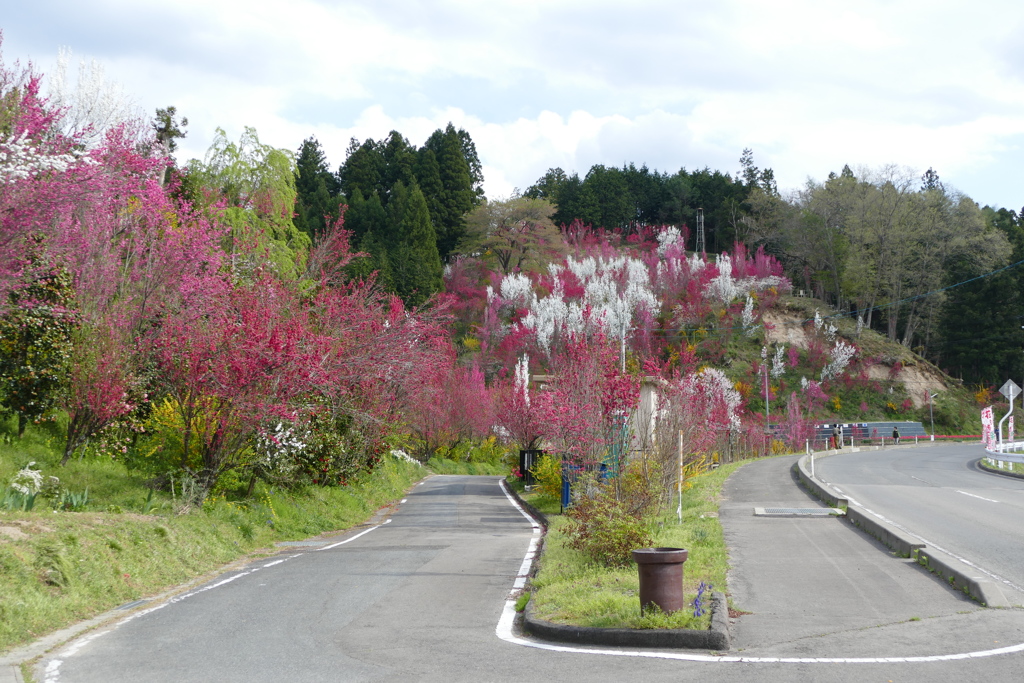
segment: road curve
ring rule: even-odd
[[[955,637],[942,637],[948,628],[978,632],[972,622],[991,613],[1002,621],[980,628],[995,631],[999,644],[970,643],[968,647],[987,650],[1024,641],[1017,612],[1000,610],[954,615],[955,627],[945,619],[927,619],[909,627],[920,631],[912,638],[900,624],[820,636],[815,656],[858,655],[858,659],[777,660],[791,652],[791,645],[763,643],[755,652],[734,651],[723,657],[706,652],[649,652],[552,647],[518,637],[505,641],[496,633],[508,596],[533,538],[532,527],[503,494],[496,477],[434,476],[413,489],[384,525],[350,532],[319,545],[291,549],[226,574],[198,588],[71,641],[45,656],[36,666],[37,680],[52,683],[201,682],[468,681],[678,681],[907,680],[1011,680],[1021,661],[1019,654],[972,657]],[[902,651],[912,654],[966,653],[952,659],[870,660]],[[829,591],[826,585],[806,585],[807,591]],[[747,571],[748,580],[758,580],[756,571]]]
[[[877,451],[849,452],[816,460],[816,475],[839,489],[858,504],[889,519],[926,541],[929,546],[968,560],[995,576],[1010,590],[1003,589],[1012,604],[1024,604],[1024,481],[983,472],[976,464],[985,451],[978,444],[944,444],[932,446],[889,448]]]

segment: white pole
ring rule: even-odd
[[[813,479],[815,475],[814,464],[814,454],[812,453],[810,457],[810,463],[811,475],[812,479]]]
[[[678,442],[678,457],[679,461],[678,465],[678,495],[679,493],[677,512],[678,522],[682,524],[682,496],[684,479],[683,464],[683,431],[679,429]]]

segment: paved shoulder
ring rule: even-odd
[[[744,465],[726,482],[720,514],[730,554],[730,588],[735,608],[752,613],[734,620],[734,642],[738,649],[768,650],[777,654],[813,656],[890,656],[935,654],[936,640],[913,635],[925,633],[916,620],[924,620],[942,630],[937,620],[952,620],[982,608],[949,589],[911,561],[893,557],[887,549],[838,518],[776,518],[752,516],[753,507],[815,507],[823,505],[800,488],[791,472],[795,457],[766,459]],[[977,648],[988,647],[993,644],[988,631],[978,636]],[[957,647],[967,646],[968,637],[957,637]],[[902,633],[898,639],[882,632],[895,629]]]

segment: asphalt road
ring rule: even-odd
[[[1024,642],[1024,626],[1017,610],[980,610],[955,604],[957,597],[935,590],[932,577],[897,564],[881,573],[908,572],[917,597],[933,591],[942,608],[918,622],[888,623],[899,610],[884,610],[849,628],[828,626],[824,615],[835,614],[834,583],[826,573],[798,582],[777,574],[763,575],[763,564],[749,563],[732,569],[750,604],[765,612],[744,649],[727,654],[688,651],[665,653],[551,646],[502,631],[506,600],[535,537],[531,526],[503,494],[495,477],[433,477],[414,488],[385,524],[317,540],[264,559],[73,640],[47,654],[37,665],[38,680],[51,683],[337,681],[769,681],[1020,680],[1022,654],[975,657],[963,653]],[[726,532],[738,544],[764,543],[771,533],[790,533],[790,524],[769,524]],[[799,600],[803,617],[792,609],[773,614],[772,586],[780,582]],[[757,493],[750,485],[767,471],[752,471],[732,502],[740,510],[739,492]],[[859,549],[840,558],[848,575],[859,570]],[[811,555],[828,553],[827,534],[815,533]],[[787,472],[789,461],[777,459],[749,465]],[[789,541],[787,562],[799,562],[800,537]],[[814,636],[791,628],[800,618],[813,619]],[[858,532],[821,519],[842,534],[841,543],[857,538]],[[730,548],[739,557],[751,557],[753,548]],[[906,657],[955,653],[953,659]],[[777,661],[795,655],[828,659]],[[881,553],[864,561],[896,560]],[[892,596],[881,594],[865,598],[887,601]],[[773,473],[781,487],[785,476]],[[853,591],[857,580],[844,581]]]
[[[892,521],[923,540],[931,547],[968,560],[1000,581],[1011,604],[1024,605],[1024,481],[980,471],[976,463],[984,453],[978,444],[944,444],[935,446],[891,448],[877,451],[850,452],[816,460],[816,476],[838,488],[858,504]]]

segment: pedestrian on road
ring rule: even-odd
[[[832,433],[832,445],[833,449],[838,449],[838,443],[840,432],[838,424],[833,426]]]
[[[843,449],[844,431],[842,425],[838,426],[837,444],[836,449]]]
[[[895,445],[899,445],[900,437],[898,426],[894,426],[892,437],[893,437],[895,444]]]

